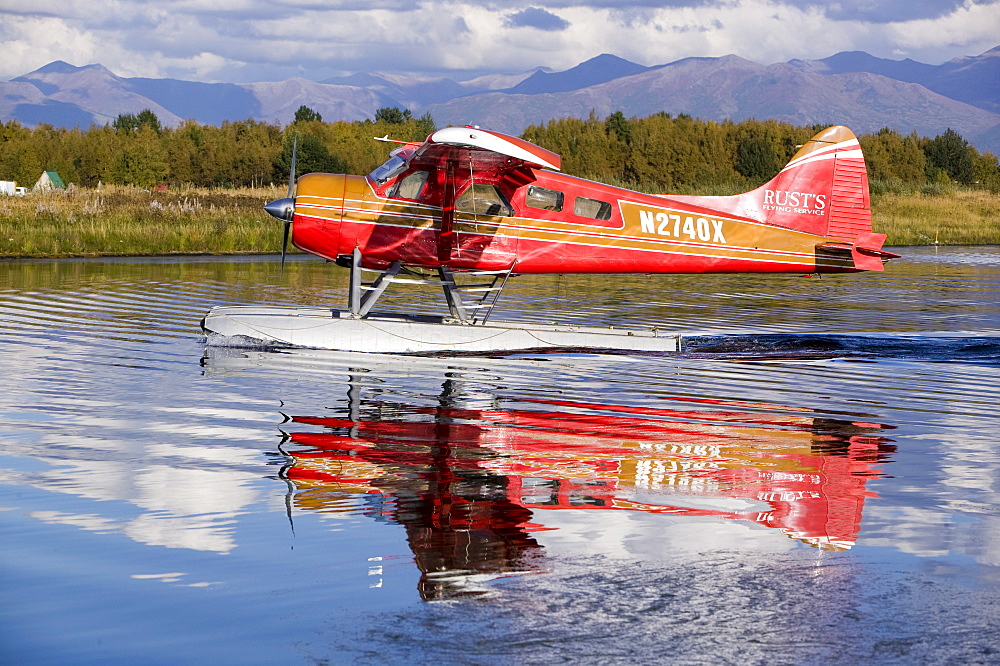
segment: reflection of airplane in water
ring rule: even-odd
[[[323,432],[294,432],[284,446],[291,461],[283,474],[295,485],[294,506],[300,509],[336,510],[350,492],[378,495],[378,516],[404,525],[421,574],[420,593],[428,599],[483,591],[469,584],[479,578],[532,570],[531,555],[540,548],[531,532],[547,528],[531,521],[542,510],[623,510],[753,521],[821,549],[848,549],[857,540],[868,479],[879,475],[879,465],[894,448],[880,433],[886,425],[814,416],[810,411],[772,405],[675,398],[663,409],[537,400],[486,410],[459,409],[445,399],[439,407],[417,408],[390,403],[354,404],[343,417],[292,417],[293,422],[324,427]]]

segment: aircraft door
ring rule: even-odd
[[[452,237],[449,250],[449,264],[458,267],[477,268],[485,270],[500,270],[508,268],[516,262],[517,238],[510,233],[508,222],[513,215],[513,209],[507,199],[495,184],[474,182],[463,190],[455,199],[451,225]]]

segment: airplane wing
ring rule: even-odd
[[[468,127],[451,127],[439,130],[431,134],[418,152],[424,156],[439,150],[438,146],[444,146],[474,149],[503,156],[518,161],[527,166],[548,168],[559,171],[561,167],[561,159],[559,155],[521,139],[478,128]]]

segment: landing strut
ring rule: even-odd
[[[377,301],[390,284],[433,285],[442,287],[451,315],[451,322],[468,325],[485,325],[511,273],[511,269],[495,271],[464,271],[462,275],[487,280],[490,282],[458,283],[453,271],[445,265],[437,268],[437,279],[415,271],[404,266],[400,260],[383,270],[363,268],[361,264],[362,256],[356,247],[350,261],[350,282],[348,298],[348,308],[352,318],[366,318]],[[378,274],[371,282],[362,281],[365,272]]]

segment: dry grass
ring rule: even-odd
[[[986,244],[1000,244],[1000,194],[979,190],[956,190],[946,193],[930,195],[916,193],[910,194],[887,193],[873,198],[872,205],[874,230],[888,235],[887,243],[891,245],[928,245],[937,243],[945,245]]]
[[[282,188],[236,189],[183,189],[157,193],[126,186],[107,186],[99,190],[73,189],[66,191],[15,197],[0,196],[0,257],[141,256],[180,254],[226,254],[278,252],[281,244],[282,225],[261,210],[264,203],[287,194]],[[982,191],[952,190],[937,194],[887,192],[873,197],[874,230],[888,234],[888,245],[969,244],[1000,244],[1000,195]]]
[[[162,192],[153,192],[125,186],[107,186],[97,190],[75,189],[20,197],[0,197],[0,256],[12,257],[201,254],[220,254],[274,252],[280,249],[282,225],[262,210],[263,204],[286,194],[278,188],[246,189],[190,189]]]

